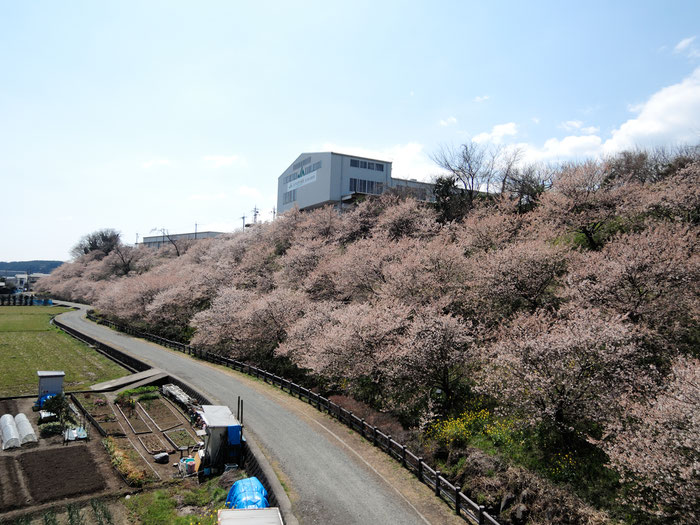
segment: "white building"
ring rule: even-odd
[[[303,153],[278,177],[277,213],[283,213],[297,205],[301,210],[310,209],[331,204],[342,208],[343,204],[352,202],[358,195],[380,195],[390,188],[396,188],[410,193],[417,199],[430,202],[434,201],[433,184],[391,177],[392,162],[332,152]]]
[[[187,240],[195,240],[216,237],[222,234],[222,232],[213,232],[209,231],[207,232],[197,232],[178,234],[172,234],[164,233],[153,236],[147,236],[143,237],[142,244],[148,247],[154,248],[158,248],[175,242]]]

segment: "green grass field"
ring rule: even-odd
[[[66,374],[64,385],[65,391],[86,389],[92,384],[126,375],[130,372],[49,324],[50,318],[69,309],[65,308],[38,306],[0,306],[0,365],[2,369],[0,376],[0,397],[36,393],[38,388],[37,370],[63,370]]]

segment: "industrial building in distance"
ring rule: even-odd
[[[215,237],[222,235],[222,232],[216,232],[207,231],[203,232],[198,232],[175,234],[163,233],[153,236],[144,236],[141,244],[151,248],[159,248],[165,245],[180,241],[191,240],[196,240]]]
[[[414,179],[398,179],[391,176],[392,162],[332,152],[302,153],[278,178],[277,212],[281,214],[297,205],[300,210],[306,210],[328,205],[334,205],[340,209],[356,200],[358,196],[371,195],[379,195],[391,188],[410,194],[420,201],[434,202],[433,184],[418,181]]]

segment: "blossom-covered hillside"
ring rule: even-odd
[[[478,198],[458,213],[446,218],[441,200],[434,208],[392,194],[369,199],[340,215],[330,207],[306,213],[295,211],[247,230],[179,247],[179,258],[170,246],[157,251],[120,245],[108,253],[96,250],[67,263],[40,282],[44,290],[58,297],[91,303],[101,314],[259,365],[307,382],[326,393],[349,396],[379,412],[394,415],[433,459],[506,520],[536,523],[602,523],[617,519],[633,523],[697,523],[700,519],[700,300],[700,257],[698,250],[700,211],[700,162],[697,156],[677,156],[660,163],[641,151],[603,160],[563,165],[554,170],[553,184],[524,198],[511,192]],[[527,507],[525,516],[512,510],[519,505]]]

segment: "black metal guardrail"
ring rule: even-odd
[[[358,433],[363,437],[398,461],[405,468],[414,474],[420,481],[428,486],[460,516],[479,525],[500,525],[498,521],[486,511],[484,506],[480,505],[463,493],[460,486],[452,484],[442,476],[442,472],[431,467],[420,457],[377,427],[369,424],[346,409],[324,397],[286,379],[249,364],[229,358],[145,332],[136,329],[130,326],[99,318],[88,313],[87,318],[93,321],[130,335],[136,336],[200,359],[227,367],[263,380],[267,383],[277,387],[293,396],[306,401],[320,411],[325,412]]]

